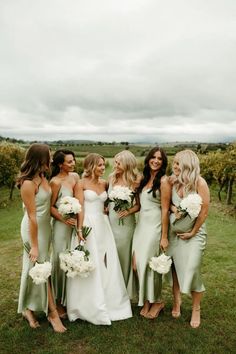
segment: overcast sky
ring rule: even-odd
[[[28,140],[89,139],[103,141],[142,141],[157,142],[180,141],[225,141],[236,140],[236,0],[230,0],[48,0],[0,0],[0,136],[22,138]]]

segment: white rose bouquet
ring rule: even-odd
[[[96,268],[95,267],[92,261],[89,257],[88,251],[83,251],[76,249],[75,250],[62,253],[61,252],[59,256],[60,260],[60,266],[63,271],[66,272],[67,277],[75,278],[73,277],[78,276],[79,276],[84,278],[89,276],[90,272],[94,270]]]
[[[184,215],[188,214],[191,218],[192,219],[197,218],[200,212],[202,203],[202,199],[200,195],[196,193],[191,193],[193,194],[190,194],[186,197],[182,199],[178,208],[178,211]]]
[[[79,202],[76,198],[68,196],[64,196],[66,197],[61,198],[58,208],[58,212],[62,215],[64,219],[74,218],[75,219],[77,218],[77,214],[80,213],[81,209],[81,206]],[[75,226],[73,227],[76,233],[77,233],[77,227]]]
[[[76,276],[84,277],[84,278],[89,276],[90,272],[94,270],[96,268],[95,267],[92,261],[89,256],[89,252],[84,246],[85,242],[81,240],[79,244],[73,251],[69,251],[62,253],[61,252],[59,256],[60,260],[60,266],[63,271],[66,272],[67,277],[71,277],[72,278]],[[82,234],[84,239],[86,239],[90,232],[92,228],[87,226],[83,226],[82,229]]]
[[[33,281],[36,285],[42,284],[47,282],[48,279],[51,274],[52,266],[50,262],[46,261],[42,263],[36,262],[34,266],[30,269],[29,274]],[[30,246],[28,242],[26,243],[24,243],[24,248],[29,255],[30,247]]]
[[[196,193],[192,193],[187,196],[188,197],[183,198],[178,207],[177,206],[177,210],[180,214],[180,218],[174,218],[174,221],[171,217],[172,223],[171,227],[174,232],[189,232],[193,228],[195,221],[195,220],[198,216],[200,212],[202,203],[202,199],[200,195]]]
[[[48,262],[40,263],[36,262],[33,268],[30,269],[29,274],[33,281],[36,285],[44,283],[46,283],[48,279],[51,274],[52,266],[50,262]]]
[[[150,261],[149,262],[149,266],[152,270],[157,272],[161,274],[165,274],[169,272],[172,262],[171,258],[170,257],[165,255],[165,253],[162,253],[160,256],[156,257],[152,257]]]
[[[71,217],[75,217],[81,210],[81,206],[77,198],[66,196],[61,199],[59,204],[58,211],[63,217],[67,218]]]
[[[118,212],[121,211],[129,209],[132,205],[132,204],[134,197],[134,192],[127,187],[123,186],[115,186],[109,194],[108,202],[114,202],[114,211]],[[119,226],[121,222],[122,224],[123,225],[124,225],[124,221],[123,219],[119,219]]]

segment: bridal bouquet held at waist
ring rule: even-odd
[[[186,232],[191,231],[198,216],[201,210],[202,203],[202,199],[200,195],[196,193],[192,193],[190,194],[184,198],[182,200],[177,208],[178,213],[180,214],[180,218],[175,218],[172,223],[172,230],[175,232]]]
[[[108,202],[113,202],[114,204],[113,210],[117,212],[126,210],[130,208],[131,208],[133,202],[134,196],[134,192],[127,187],[123,186],[115,186],[109,194]],[[123,225],[124,223],[123,219],[119,219],[119,226],[121,222]]]
[[[60,266],[63,271],[66,272],[67,277],[75,278],[73,277],[78,276],[85,278],[88,277],[91,272],[95,269],[94,263],[93,262],[89,256],[90,255],[89,251],[84,247],[85,243],[84,241],[80,241],[79,245],[73,250],[64,252],[59,254],[60,262]],[[85,240],[87,236],[88,236],[92,228],[87,226],[83,226],[82,229],[82,235]]]

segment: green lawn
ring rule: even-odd
[[[137,308],[133,308],[134,316],[130,319],[113,323],[112,326],[96,326],[85,322],[79,321],[72,323],[65,321],[68,331],[64,334],[55,334],[42,314],[40,319],[41,327],[36,330],[31,330],[21,316],[16,313],[21,267],[22,244],[20,238],[20,223],[22,215],[21,203],[16,191],[14,201],[9,203],[0,209],[0,265],[1,269],[0,324],[0,353],[35,353],[39,354],[108,353],[120,354],[127,353],[156,353],[200,353],[236,353],[235,287],[236,221],[234,217],[223,213],[214,202],[207,223],[209,237],[202,268],[204,282],[207,290],[202,303],[202,323],[200,328],[196,330],[190,328],[189,323],[191,311],[191,300],[187,296],[183,296],[182,316],[177,320],[171,318],[171,288],[165,283],[163,295],[166,305],[165,310],[158,319],[151,321],[140,317]]]

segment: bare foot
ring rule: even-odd
[[[177,298],[179,299],[174,299],[174,302],[172,310],[172,317],[177,319],[178,318],[181,316],[181,298]]]
[[[162,302],[160,303],[153,303],[149,311],[145,317],[149,319],[154,319],[158,317],[160,312],[162,311],[164,307],[164,303]]]
[[[64,333],[67,329],[63,325],[58,314],[58,313],[56,309],[52,311],[48,314],[48,320],[52,326],[55,332],[62,333]]]
[[[57,304],[57,310],[58,314],[61,319],[65,319],[67,318],[67,314],[65,309],[61,304]]]
[[[141,310],[140,313],[140,315],[145,317],[149,311],[150,307],[150,305],[149,301],[145,301],[144,305]]]
[[[200,325],[200,306],[193,306],[192,311],[192,318],[191,316],[190,326],[193,328],[198,328]]]
[[[27,309],[26,310],[22,312],[22,316],[27,320],[31,328],[35,329],[39,327],[40,327],[40,325],[36,318],[35,318],[34,314],[31,310]]]

